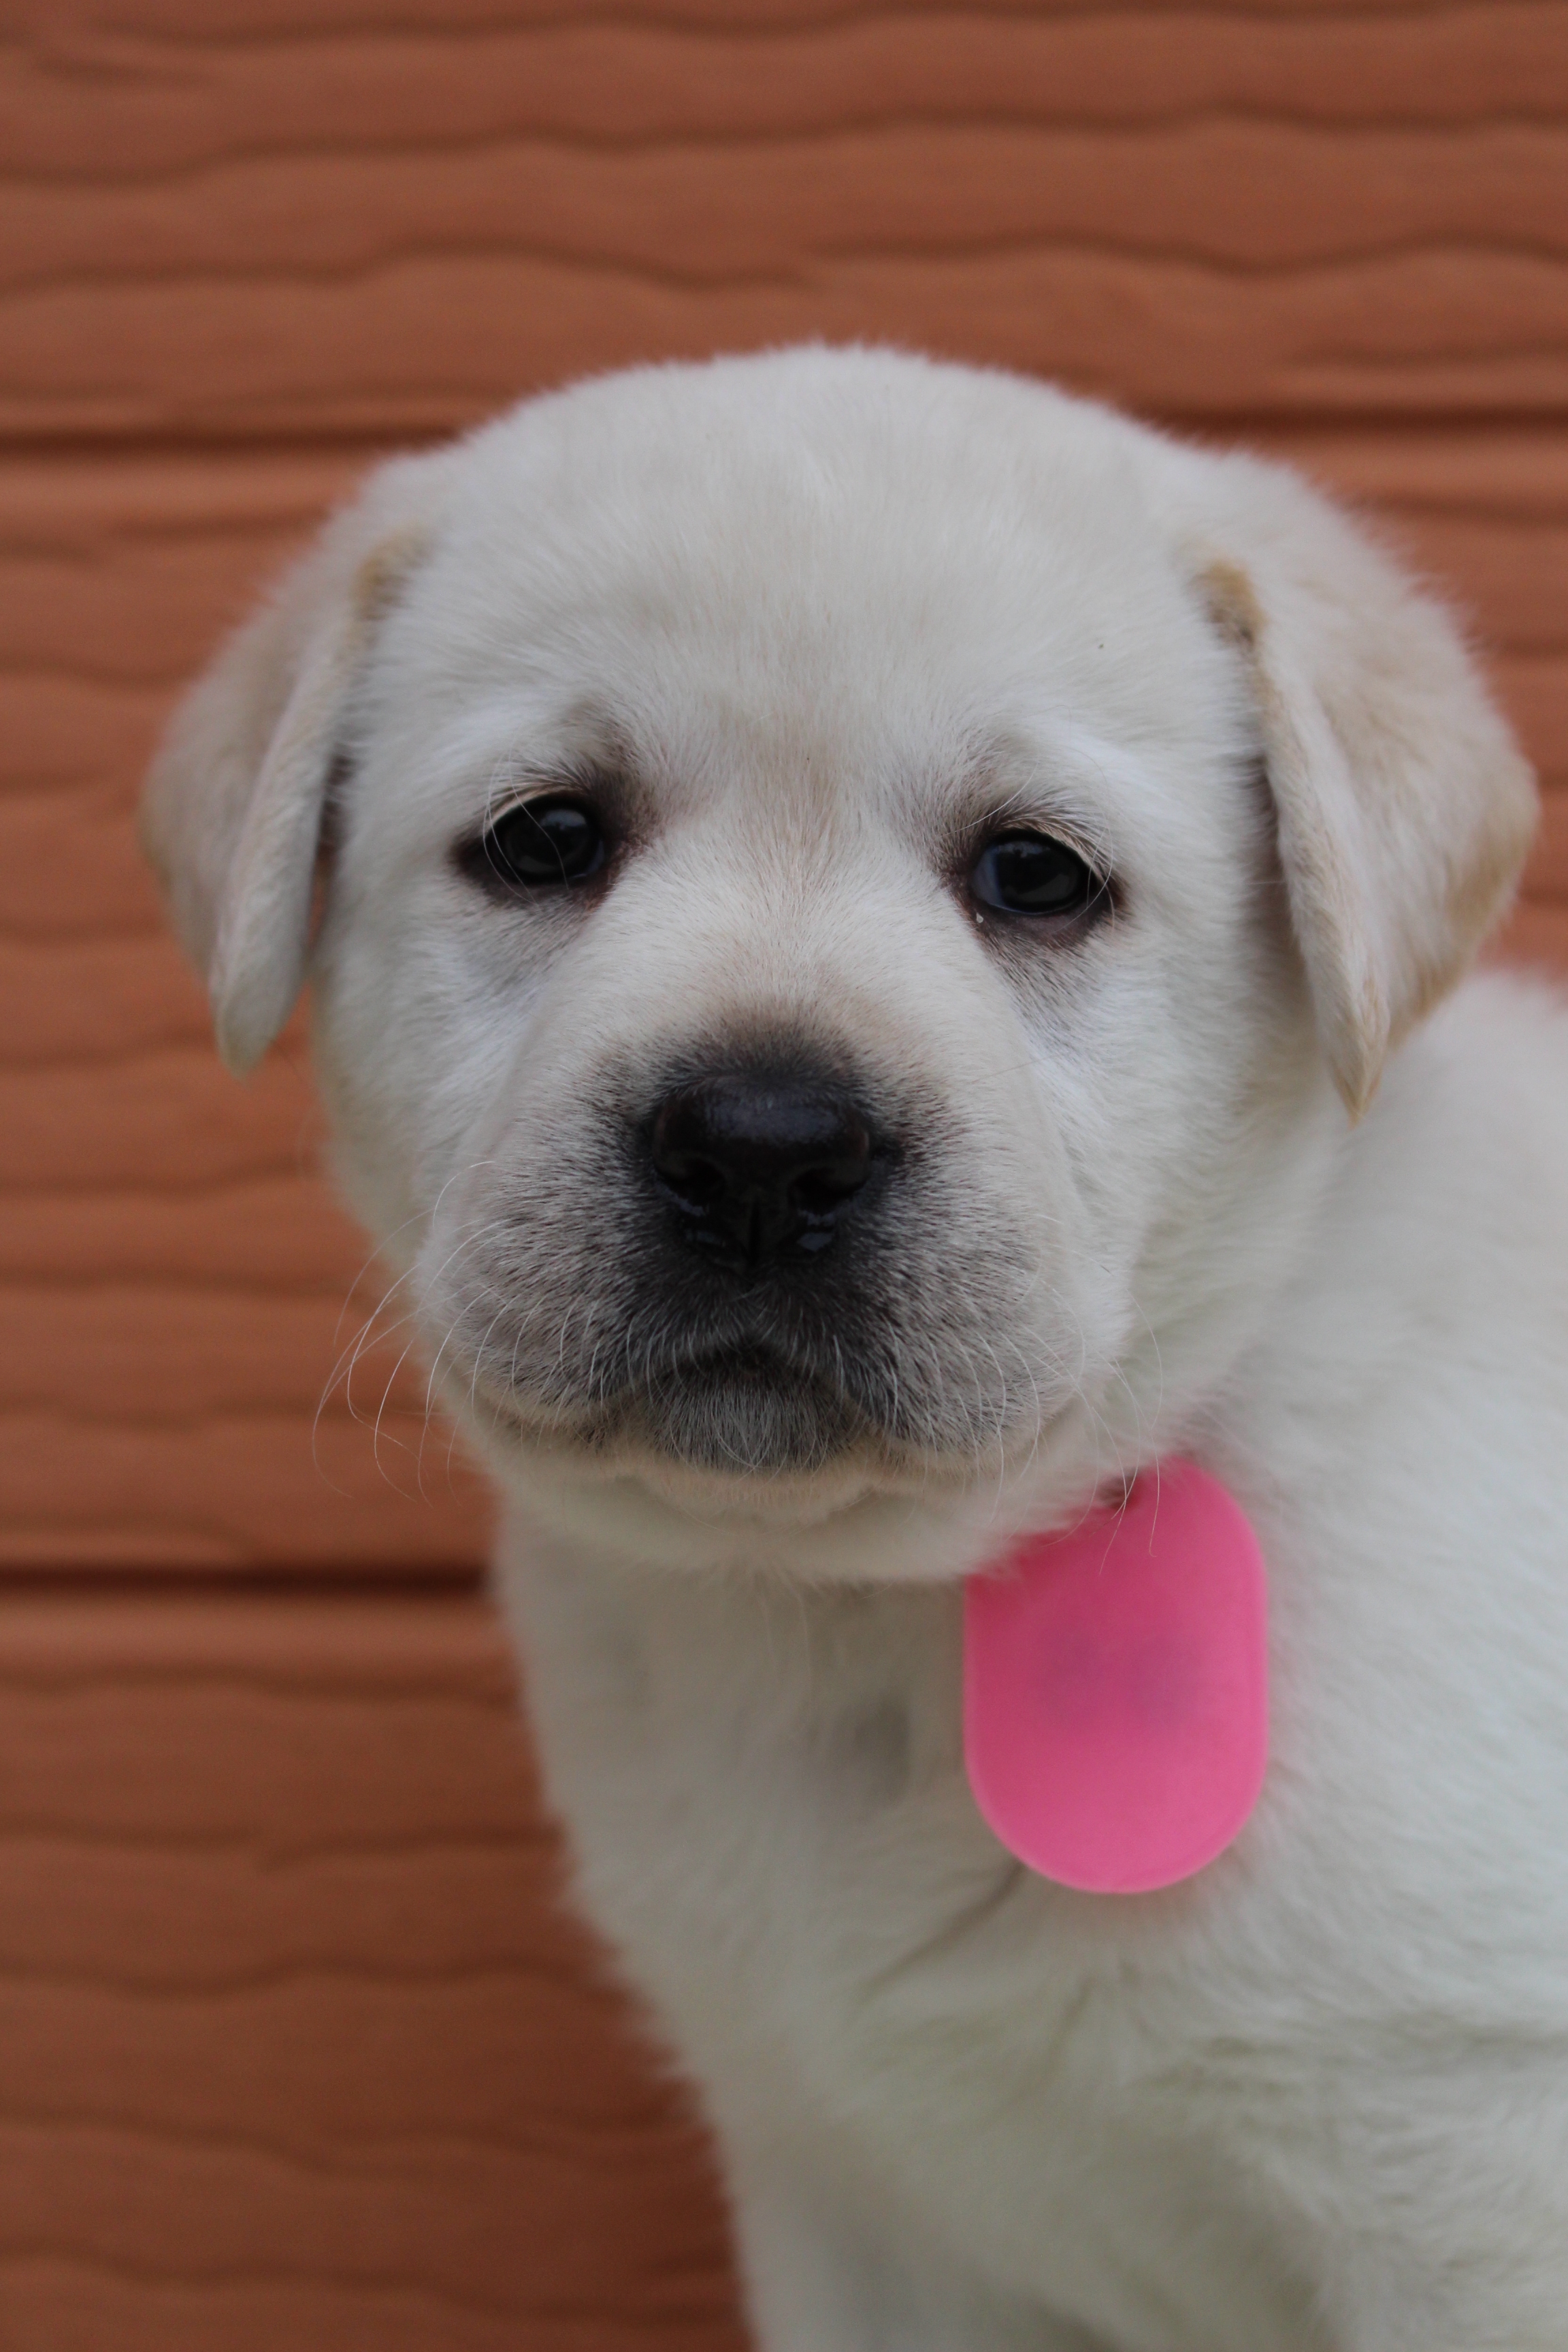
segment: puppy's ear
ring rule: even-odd
[[[443,465],[440,457],[401,461],[383,468],[228,645],[180,707],[151,771],[142,812],[142,842],[163,885],[180,940],[207,982],[219,1051],[231,1069],[245,1072],[258,1061],[287,1018],[301,985],[309,950],[314,880],[326,799],[350,695],[380,621],[430,542]]]
[[[1319,1034],[1338,1087],[1354,1117],[1370,1102],[1388,1052],[1456,981],[1512,893],[1532,832],[1537,807],[1531,773],[1487,695],[1454,623],[1331,506],[1289,472],[1250,458],[1201,459],[1203,512],[1191,518],[1185,555],[1215,621],[1246,657],[1257,708],[1292,921],[1307,971]]]

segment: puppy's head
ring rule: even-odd
[[[1516,877],[1533,808],[1528,778],[1447,620],[1292,477],[1247,460],[1209,458],[1027,383],[878,354],[813,352],[617,377],[530,404],[454,449],[385,469],[192,696],[153,774],[147,831],[187,945],[208,973],[222,1049],[241,1068],[261,1053],[310,969],[321,1072],[350,1196],[408,1272],[440,1382],[506,1476],[640,1547],[762,1523],[775,1549],[813,1520],[810,1551],[872,1573],[918,1562],[921,1526],[1034,1517],[1171,1440],[1264,1313],[1343,1112],[1364,1108],[1389,1048],[1460,971]]]

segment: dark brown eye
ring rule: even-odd
[[[971,870],[968,882],[973,897],[986,907],[1016,915],[1061,916],[1085,913],[1101,898],[1106,887],[1100,877],[1068,845],[1041,834],[1021,831],[1002,835],[985,845]]]
[[[560,887],[584,879],[601,868],[607,854],[604,835],[592,810],[576,799],[555,794],[529,802],[506,812],[489,825],[463,862],[478,879],[525,890]]]

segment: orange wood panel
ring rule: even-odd
[[[249,1562],[471,1573],[483,1553],[489,1512],[444,1429],[424,1437],[422,1379],[411,1372],[385,1397],[402,1337],[363,1350],[350,1385],[331,1376],[381,1293],[373,1272],[347,1304],[365,1249],[316,1171],[319,1130],[300,1026],[247,1087],[230,1081],[213,1056],[203,993],[174,951],[132,830],[141,772],[173,693],[365,461],[353,457],[0,463],[0,674],[6,679],[8,724],[0,745],[0,981],[7,1013],[0,1055],[0,1562],[212,1568]]]
[[[324,1182],[300,1024],[247,1087],[224,1076],[134,851],[132,813],[146,754],[177,687],[380,445],[441,433],[583,368],[808,335],[886,337],[1056,375],[1225,438],[1243,430],[1352,496],[1460,600],[1548,787],[1545,827],[1504,952],[1568,968],[1568,0],[988,1],[984,8],[824,0],[47,0],[0,39],[0,1569],[124,1571],[120,1582],[0,1586],[0,2343],[7,2352],[735,2352],[739,2337],[701,2138],[651,2069],[585,1941],[565,1922],[497,1627],[471,1591],[487,1513],[389,1343],[367,1349],[347,1400],[332,1370],[377,1296]]]
[[[45,1598],[0,1598],[0,2342],[11,2352],[736,2352],[721,2222],[700,2131],[652,2064],[621,2000],[561,1905],[562,1859],[540,1812],[502,1639],[486,1607],[472,1599]]]
[[[13,236],[0,268],[0,426],[27,434],[444,429],[559,375],[643,357],[819,334],[893,338],[1036,369],[1172,414],[1562,414],[1568,389],[1568,13],[1562,5],[1226,9],[1188,6],[956,10],[643,5],[624,15],[458,7],[216,8],[145,0],[56,0],[6,58]]]
[[[1479,125],[1560,121],[1568,87],[1568,15],[1538,0],[1471,0],[1461,5],[1255,6],[1245,12],[1174,4],[874,8],[838,5],[680,5],[464,6],[448,0],[286,9],[270,0],[245,8],[201,0],[109,8],[57,0],[16,51],[0,131],[17,166],[48,177],[185,170],[244,150],[264,121],[279,152],[486,140],[531,133],[592,145],[832,131],[914,119],[923,123],[1041,122],[1079,131],[1239,117],[1284,125]]]

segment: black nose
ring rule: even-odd
[[[872,1172],[871,1127],[852,1095],[836,1086],[736,1072],[718,1074],[679,1089],[662,1103],[652,1124],[651,1154],[656,1172],[679,1217],[685,1238],[732,1270],[753,1270],[771,1261],[820,1253],[832,1242],[839,1216]]]

